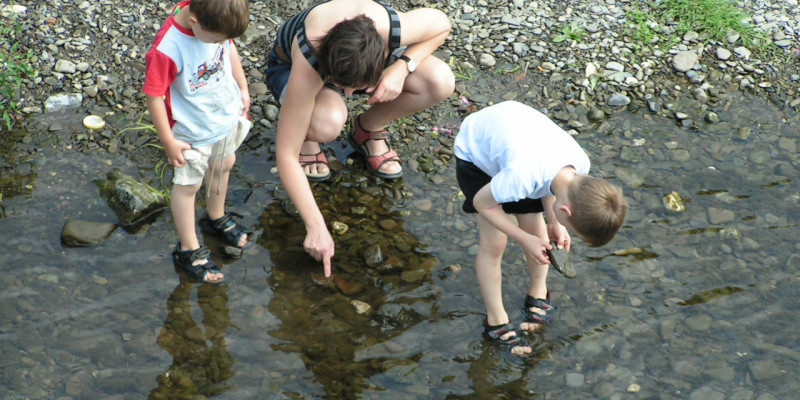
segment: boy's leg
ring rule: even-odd
[[[201,185],[184,185],[174,184],[171,193],[171,209],[176,228],[181,244],[181,250],[193,250],[200,247],[199,241],[196,234],[195,227],[195,196]]]
[[[201,185],[184,185],[174,184],[171,193],[171,210],[180,242],[180,250],[196,250],[200,247],[195,228],[195,204],[196,194]],[[222,273],[214,273],[210,271],[204,277],[204,281],[211,282],[225,278]],[[198,259],[193,262],[193,265],[201,265],[207,263],[208,259]]]
[[[315,104],[312,114],[308,133],[306,139],[301,148],[300,155],[315,155],[321,151],[320,144],[330,142],[336,139],[342,130],[347,119],[348,114],[346,104],[339,93],[329,88],[324,87],[318,94],[315,99]],[[303,167],[305,173],[314,175],[319,174],[328,174],[329,168],[325,163],[312,163]]]
[[[229,179],[229,175],[232,168],[235,163],[236,157],[234,153],[220,160],[209,159],[209,164],[204,177],[205,184],[208,192],[207,205],[207,212],[209,220],[215,220],[221,218],[225,215],[225,202]],[[241,237],[237,247],[243,247],[247,242],[248,236],[245,232]]]
[[[374,104],[370,109],[360,116],[360,121],[364,129],[368,131],[378,131],[392,121],[425,109],[440,102],[454,92],[455,78],[449,66],[441,60],[433,56],[428,56],[418,66],[414,73],[407,77],[401,94],[390,102]],[[389,149],[385,141],[381,140],[370,140],[366,144],[370,155],[378,155],[386,153]],[[392,161],[381,166],[381,171],[389,173],[397,172],[402,168],[398,162]]]
[[[502,296],[502,271],[501,267],[502,257],[507,244],[507,236],[492,225],[482,216],[475,214],[479,229],[479,247],[476,259],[476,273],[481,291],[487,310],[487,323],[492,326],[506,324],[510,320],[503,305]]]
[[[531,259],[527,259],[530,279],[529,284],[528,295],[534,298],[541,299],[546,299],[547,293],[547,285],[546,281],[549,265],[545,264],[537,264],[535,260]],[[529,214],[520,214],[516,215],[520,227],[525,231],[538,237],[546,239],[548,238],[546,225],[543,217],[543,213],[531,213]],[[519,326],[526,330],[534,330],[538,328],[539,324],[525,322]],[[540,314],[545,314],[544,310],[535,307],[531,307],[530,311]]]

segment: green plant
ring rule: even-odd
[[[2,112],[2,118],[10,130],[15,121],[15,116],[19,111],[19,104],[16,92],[21,87],[23,78],[29,78],[35,75],[35,71],[30,62],[33,57],[33,53],[30,49],[26,52],[19,48],[20,44],[21,28],[17,22],[4,17],[0,17],[0,108]]]
[[[146,111],[141,114],[139,118],[133,127],[127,127],[123,129],[119,132],[120,134],[129,131],[137,131],[144,130],[152,132],[158,134],[153,124],[148,124],[141,121],[145,115],[149,114],[149,111]]]
[[[502,74],[509,74],[518,71],[521,67],[518,65],[513,68],[500,67],[495,70],[493,74],[495,75]]]
[[[579,41],[587,32],[579,25],[577,21],[573,21],[573,22],[567,25],[567,24],[561,26],[561,34],[555,36],[552,42],[558,43],[564,41],[568,39],[570,40]]]
[[[745,46],[754,46],[758,49],[763,49],[770,43],[763,32],[758,32],[750,25],[743,22],[747,15],[730,0],[664,0],[655,4],[657,12],[667,21],[676,25],[676,31],[680,36],[691,30],[708,33],[714,39],[720,41],[726,40],[728,31],[732,30],[739,33],[741,44]]]

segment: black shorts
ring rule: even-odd
[[[473,198],[478,191],[491,181],[491,177],[472,163],[456,157],[456,175],[459,186],[466,198],[463,203],[462,210],[467,213],[478,213],[473,204]],[[543,204],[541,199],[533,199],[528,198],[514,202],[500,203],[506,214],[518,214],[539,213],[544,211]]]

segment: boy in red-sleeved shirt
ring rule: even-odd
[[[208,191],[207,214],[199,221],[203,230],[219,236],[227,244],[243,248],[252,232],[237,225],[224,209],[229,173],[235,161],[235,151],[242,142],[250,126],[246,118],[250,103],[246,79],[236,47],[231,39],[242,35],[248,26],[250,14],[247,0],[192,0],[179,3],[157,33],[151,48],[146,55],[147,68],[143,91],[147,96],[147,106],[170,165],[175,167],[173,182],[171,208],[179,240],[173,255],[174,263],[202,282],[219,283],[225,278],[210,258],[208,248],[200,245],[195,229],[195,197],[204,180]]]

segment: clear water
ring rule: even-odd
[[[350,231],[338,237],[334,271],[350,294],[318,278],[322,268],[302,251],[303,226],[280,205],[284,198],[267,145],[241,151],[231,187],[231,208],[263,232],[240,260],[222,260],[228,283],[224,286],[181,284],[168,255],[177,239],[168,212],[140,232],[117,229],[105,243],[91,248],[63,248],[58,237],[65,221],[73,218],[115,222],[92,181],[114,168],[150,176],[145,168],[115,156],[85,155],[53,145],[36,146],[35,157],[19,156],[33,147],[4,138],[0,249],[2,269],[0,296],[0,395],[4,398],[199,398],[205,397],[298,399],[495,398],[675,398],[710,399],[793,398],[800,389],[800,343],[796,334],[800,269],[798,250],[797,116],[759,98],[737,98],[726,110],[719,108],[721,122],[706,125],[698,115],[695,129],[680,128],[674,120],[645,112],[619,112],[608,120],[612,133],[582,134],[578,139],[590,153],[595,175],[608,177],[623,186],[631,207],[626,224],[612,243],[597,250],[575,243],[572,256],[579,276],[571,281],[552,271],[548,281],[557,308],[554,324],[525,338],[534,346],[534,355],[523,360],[503,354],[482,339],[481,328],[484,310],[472,266],[477,236],[474,220],[460,211],[452,162],[433,163],[436,173],[407,171],[402,181],[377,185],[363,176],[360,161],[338,173],[336,184],[316,184],[315,193],[328,220],[347,223]],[[527,280],[521,250],[512,243],[504,260],[505,306],[518,323]],[[377,243],[394,268],[367,268],[362,253]],[[677,191],[687,208],[681,213],[665,209],[663,195]],[[342,144],[328,148],[343,162],[350,152]],[[369,314],[357,314],[352,299],[371,305]],[[753,130],[745,141],[736,136],[740,126]]]

